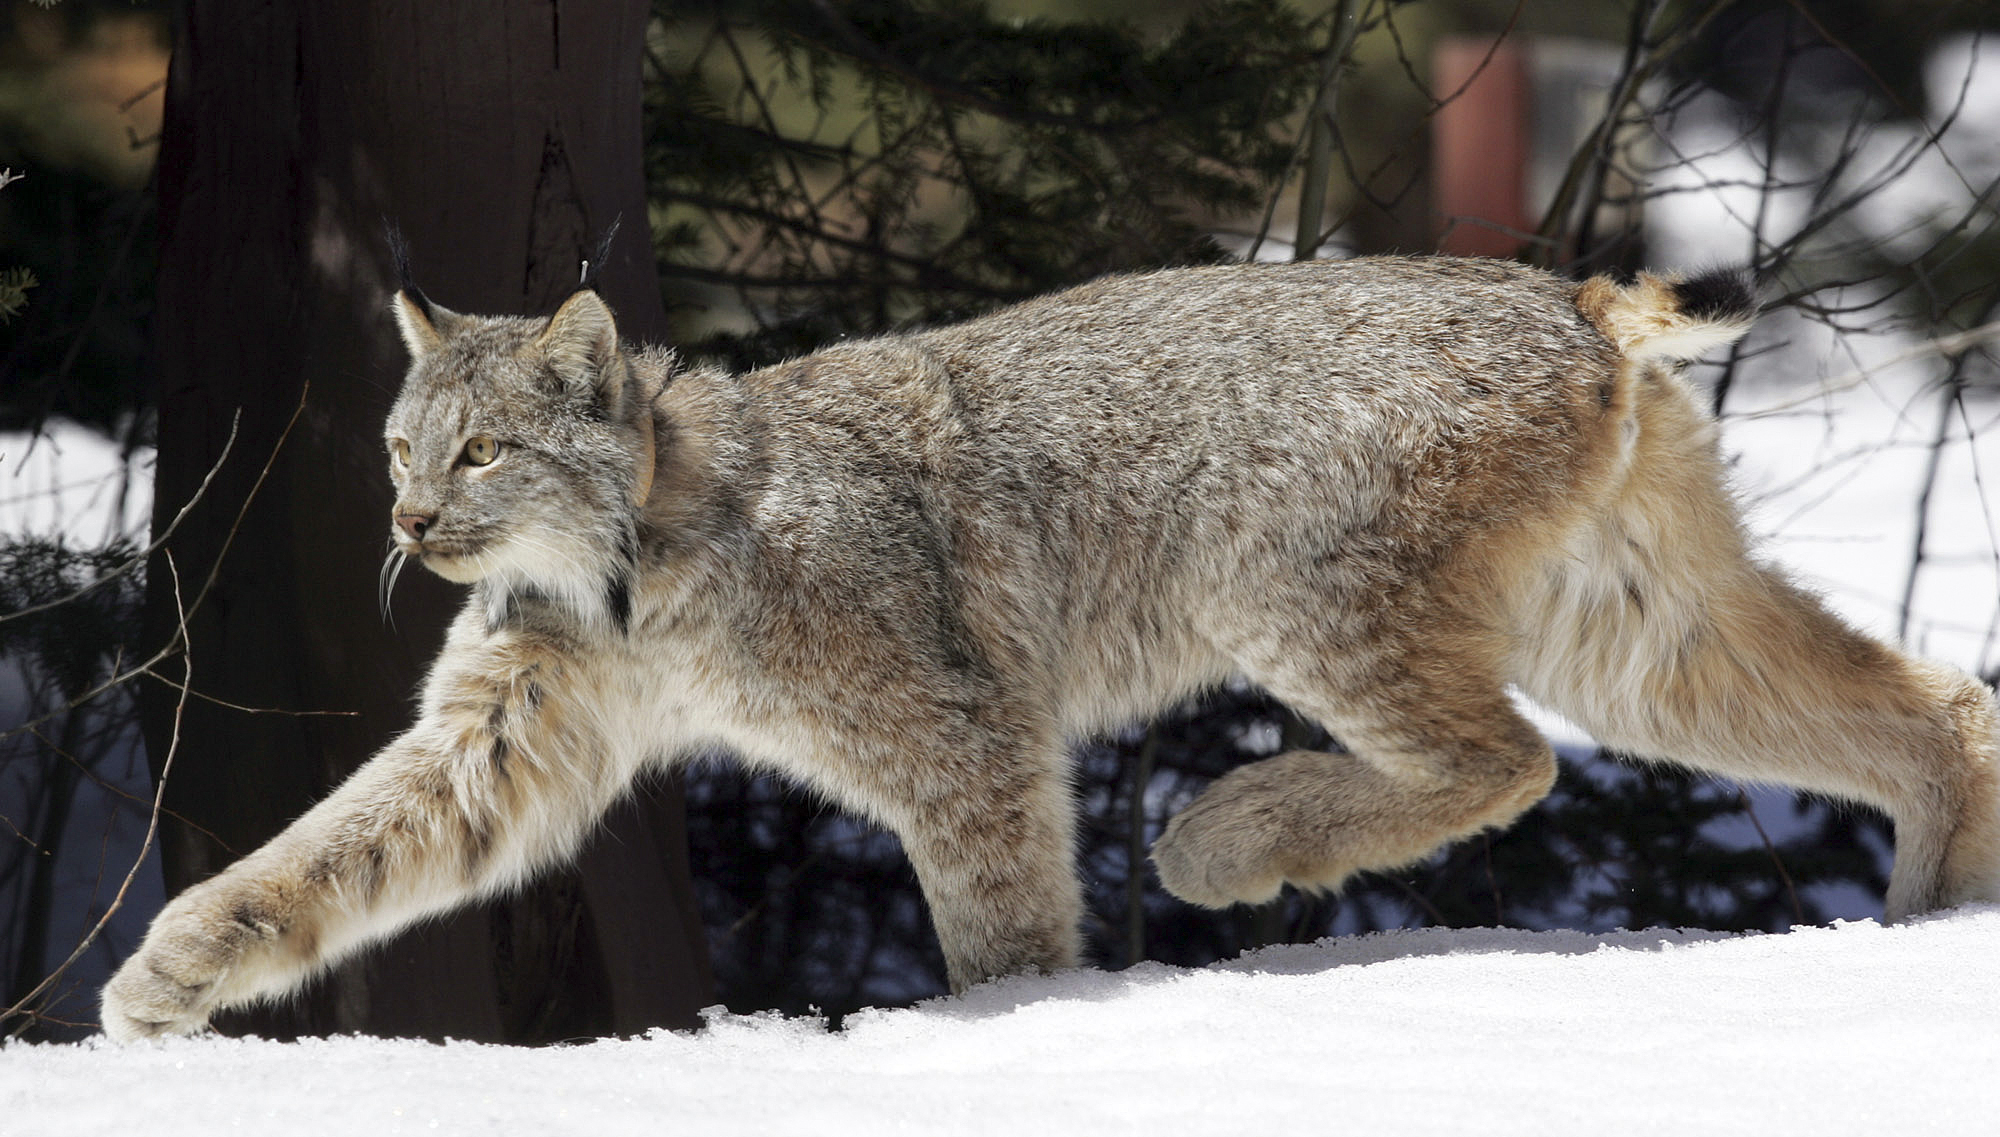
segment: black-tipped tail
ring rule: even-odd
[[[1637,361],[1692,360],[1710,350],[1738,341],[1748,332],[1758,311],[1754,290],[1748,275],[1739,269],[1711,269],[1682,280],[1642,272],[1630,285],[1620,285],[1608,276],[1593,277],[1578,287],[1575,304],[1602,334],[1629,357]]]
[[[1704,271],[1670,286],[1678,309],[1683,315],[1698,321],[1727,324],[1750,323],[1759,312],[1754,285],[1748,272],[1740,268],[1717,268]]]

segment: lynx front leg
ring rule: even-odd
[[[1028,971],[1051,971],[1077,966],[1080,952],[1081,889],[1075,873],[1073,844],[1074,812],[1058,748],[1035,752],[1029,765],[1014,753],[986,762],[960,760],[892,821],[916,870],[946,959],[950,986],[955,993],[992,977]]]
[[[1232,770],[1171,821],[1153,848],[1154,865],[1169,892],[1207,908],[1268,901],[1287,883],[1309,890],[1334,889],[1357,871],[1394,869],[1421,859],[1446,843],[1509,822],[1548,793],[1555,777],[1555,757],[1544,739],[1516,713],[1497,683],[1482,684],[1464,668],[1427,666],[1411,658],[1392,668],[1394,676],[1334,703],[1290,669],[1264,675],[1273,692],[1332,728],[1352,753],[1289,752]]]
[[[282,995],[347,952],[428,915],[516,882],[532,870],[569,853],[590,824],[624,788],[628,777],[602,743],[579,726],[580,718],[547,692],[553,663],[489,656],[474,664],[434,675],[420,721],[269,844],[212,879],[189,889],[161,911],[139,948],[104,988],[103,1029],[117,1041],[199,1030],[215,1010]]]

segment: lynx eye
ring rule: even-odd
[[[500,452],[500,444],[494,439],[488,436],[475,436],[467,440],[464,450],[465,461],[472,466],[487,466],[497,459]]]
[[[400,438],[391,440],[391,447],[395,461],[399,466],[406,467],[410,464],[411,456],[411,447],[407,440]]]

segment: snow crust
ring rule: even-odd
[[[910,1009],[861,1012],[832,1034],[821,1020],[711,1014],[706,1029],[545,1049],[341,1038],[291,1044],[203,1037],[121,1048],[105,1043],[0,1046],[0,1130],[10,1134],[370,1134],[870,1134],[1214,1134],[1354,1130],[1413,1134],[1992,1133],[2000,1104],[2000,907],[1989,904],[1888,928],[1867,921],[1763,935],[1654,931],[1606,934],[1430,929],[1269,948],[1198,971],[1147,963],[1121,973],[1087,971],[1007,980]]]

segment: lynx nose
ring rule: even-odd
[[[421,542],[425,534],[436,520],[435,514],[398,512],[395,517],[395,524],[413,540]]]

